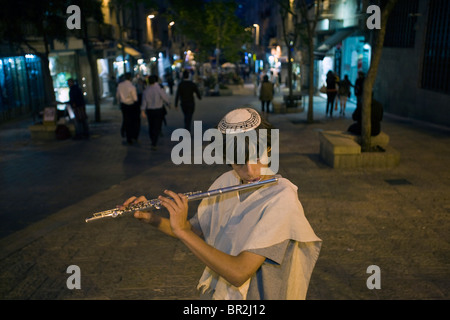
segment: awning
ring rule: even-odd
[[[347,28],[338,30],[324,41],[324,42],[317,47],[315,51],[317,52],[321,52],[325,53],[326,52],[346,38],[353,34],[357,29],[356,27],[349,27],[351,28]]]
[[[142,55],[142,53],[141,53],[135,49],[129,46],[125,45],[124,49],[125,53],[130,55],[131,56],[136,59],[140,58]],[[119,44],[117,46],[119,50],[122,50],[122,46],[123,45]]]

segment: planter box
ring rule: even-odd
[[[48,124],[42,125],[44,124],[40,124],[36,125],[28,126],[31,134],[31,137],[33,141],[49,141],[56,140],[56,129],[57,125],[56,124],[52,125]],[[69,129],[72,136],[76,135],[75,134],[75,126],[72,124],[65,124]]]
[[[285,102],[281,99],[275,99],[272,101],[273,113],[277,114],[294,113],[300,113],[304,111],[304,109],[301,101],[298,101],[296,107],[287,108],[289,107],[287,107]]]
[[[400,156],[399,152],[387,145],[389,141],[389,136],[383,132],[379,135],[371,138],[371,144],[374,146],[382,146],[385,152],[361,152],[361,147],[358,142],[358,137],[341,131],[323,131],[319,132],[320,146],[320,156],[324,162],[333,168],[391,168],[397,166],[400,161]]]
[[[233,91],[230,89],[219,89],[219,95],[222,96],[231,96],[233,95]]]

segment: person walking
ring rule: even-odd
[[[333,72],[330,70],[327,74],[326,80],[327,88],[327,98],[326,111],[326,115],[328,115],[328,111],[330,113],[330,117],[332,117],[333,111],[334,102],[337,94],[336,83],[336,78]]]
[[[338,93],[340,105],[340,114],[345,117],[346,102],[350,95],[350,88],[352,85],[348,77],[348,75],[345,75],[343,80],[341,80],[338,84],[339,90],[338,88]]]
[[[126,138],[128,144],[131,145],[137,141],[139,135],[140,127],[140,115],[139,106],[137,103],[138,99],[136,87],[131,82],[132,77],[130,73],[125,73],[125,80],[120,83],[117,88],[117,99],[120,103],[123,116],[123,122],[124,130]]]
[[[354,92],[357,99],[357,106],[361,105],[362,108],[362,105],[363,89],[365,77],[363,72],[362,71],[358,71],[358,77],[355,82],[354,88]]]
[[[89,138],[89,134],[88,117],[86,111],[86,106],[84,98],[82,91],[74,79],[70,78],[67,82],[69,88],[69,101],[67,102],[70,106],[74,114],[75,118],[75,133],[76,131],[75,139],[85,139]]]
[[[166,81],[169,88],[169,92],[172,97],[173,94],[173,89],[175,82],[174,84],[173,74],[172,76],[172,71],[171,71],[165,75]]]
[[[263,82],[261,83],[259,95],[259,99],[261,102],[261,108],[263,115],[264,115],[269,112],[269,108],[270,104],[273,99],[274,91],[274,85],[273,83],[269,81],[269,79],[267,75],[266,74],[263,78]]]
[[[189,80],[189,71],[185,70],[183,73],[183,79],[178,86],[175,99],[175,108],[178,108],[178,102],[181,101],[181,108],[183,112],[184,116],[184,128],[191,132],[192,120],[193,114],[195,110],[195,100],[194,93],[200,101],[202,99],[201,95],[197,86],[193,81]]]
[[[160,134],[162,125],[165,115],[166,109],[165,111],[164,103],[170,105],[169,99],[164,89],[160,85],[157,80],[157,76],[151,75],[148,79],[148,85],[143,92],[141,110],[141,114],[143,118],[147,118],[148,122],[149,135],[151,143],[151,149],[156,150],[157,146],[158,138]]]

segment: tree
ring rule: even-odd
[[[301,43],[306,45],[308,54],[308,63],[309,67],[308,82],[308,93],[309,99],[307,115],[307,122],[311,124],[314,120],[313,113],[313,101],[315,92],[314,83],[314,46],[315,32],[321,8],[320,4],[320,0],[298,0],[291,4],[292,0],[278,0],[280,7],[280,12],[282,17],[284,38],[286,43],[289,44],[293,40],[287,35],[285,23],[289,15],[292,16],[292,21],[294,32],[300,36]],[[289,78],[291,75],[291,70],[289,70]],[[288,49],[291,50],[291,48],[288,44]],[[290,77],[288,81],[291,81]],[[295,38],[293,38],[295,43]]]
[[[49,62],[50,46],[53,40],[65,41],[67,32],[65,16],[66,14],[67,2],[63,0],[45,1],[21,0],[15,1],[6,1],[2,3],[2,8],[0,11],[0,38],[9,44],[13,51],[23,54],[28,53],[32,53],[40,58],[41,62],[45,92],[44,96],[46,105],[55,105],[55,100],[53,84],[49,68]]]
[[[95,58],[92,51],[92,47],[87,34],[87,26],[86,22],[88,18],[94,19],[95,22],[102,23],[103,19],[101,12],[101,2],[97,0],[81,0],[77,1],[59,0],[44,1],[24,0],[4,1],[0,13],[0,38],[11,46],[14,50],[23,54],[31,52],[40,58],[41,62],[45,92],[45,103],[48,105],[56,105],[53,83],[50,72],[49,65],[49,57],[51,46],[54,40],[67,43],[68,36],[81,37],[84,42],[93,77],[93,86],[94,98],[96,106],[96,120],[99,121],[99,91],[98,75],[96,62],[92,63]],[[68,30],[66,23],[68,17],[67,10],[68,6],[73,4],[77,5],[81,8],[82,30],[81,34],[78,30]]]
[[[244,27],[240,23],[236,15],[237,5],[235,1],[226,1],[211,1],[205,5],[206,23],[204,36],[210,35],[210,39],[217,50],[223,54],[224,60],[234,62],[238,61],[240,57],[239,53],[244,43],[249,42],[251,36],[249,32],[245,31]],[[220,57],[217,57],[215,62],[220,63]]]
[[[82,38],[85,48],[91,73],[93,94],[95,110],[95,122],[101,122],[100,105],[101,99],[99,90],[100,86],[99,79],[97,64],[97,58],[92,44],[88,32],[88,17],[98,23],[103,23],[103,16],[101,11],[100,2],[96,1],[84,0],[79,1],[82,13],[81,18],[82,22],[81,24],[82,34]]]
[[[280,13],[282,25],[283,37],[285,44],[288,49],[288,75],[289,97],[288,104],[292,104],[292,52],[295,47],[297,38],[297,33],[294,26],[298,24],[297,20],[298,17],[291,8],[289,0],[278,0],[280,8]],[[292,16],[292,20],[288,17],[291,15]]]
[[[213,55],[216,49],[220,50],[220,55],[217,59],[218,64],[222,56],[224,60],[235,62],[239,59],[239,53],[243,44],[251,41],[251,34],[244,29],[236,15],[236,11],[237,7],[235,1],[228,0],[222,1],[214,0],[210,1],[194,0],[190,1],[180,0],[171,0],[170,4],[171,11],[168,16],[176,22],[176,26],[177,32],[184,35],[191,43],[196,53],[198,59],[206,61]]]
[[[388,18],[398,0],[388,0],[381,13],[381,26],[377,33],[376,44],[374,48],[370,67],[364,81],[363,94],[361,133],[361,148],[362,152],[370,151],[371,139],[371,115],[372,93],[374,83],[375,83],[378,67],[381,57]]]
[[[314,44],[315,32],[319,16],[320,16],[320,0],[314,1],[301,0],[298,2],[298,6],[302,19],[301,18],[302,23],[300,28],[303,38],[306,43],[308,51],[308,57],[309,71],[308,82],[309,80],[308,89],[309,100],[307,115],[307,122],[310,123],[314,122],[313,115],[313,100],[315,92],[314,83]],[[314,8],[312,16],[309,15],[310,8]]]

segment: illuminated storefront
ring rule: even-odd
[[[29,53],[24,56],[18,56],[4,57],[0,58],[0,121],[8,120],[27,113],[32,112],[35,119],[44,106],[44,89],[41,65],[41,60],[36,56]]]
[[[65,53],[51,54],[49,58],[49,65],[50,73],[52,77],[56,101],[69,101],[69,87],[67,83],[68,79],[72,78],[78,81],[78,71],[77,73],[78,60],[76,54],[73,52],[69,52]],[[82,87],[82,83],[78,83],[81,87]]]
[[[358,71],[362,71],[365,75],[370,67],[371,57],[371,46],[365,42],[365,37],[361,36],[350,36],[338,43],[327,51],[322,60],[316,60],[317,74],[317,88],[319,88],[326,83],[326,74],[331,70],[340,78],[344,78],[345,75],[348,75],[350,82],[354,84],[358,76]],[[354,98],[353,94],[351,97]]]

